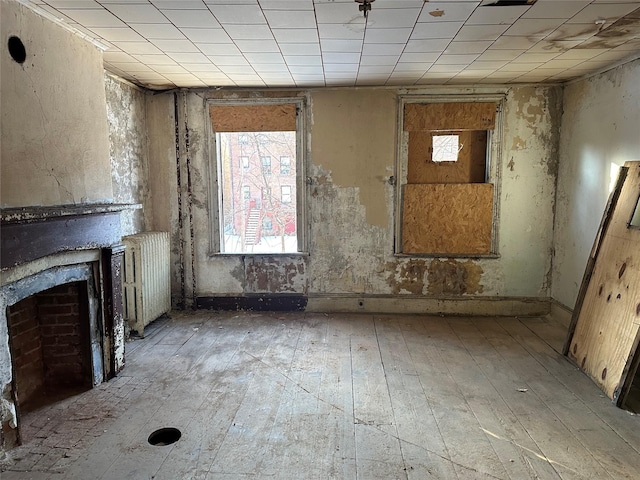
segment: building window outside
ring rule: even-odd
[[[291,172],[291,158],[287,156],[281,156],[280,159],[280,175],[289,175]]]
[[[249,157],[247,156],[240,156],[240,157],[242,168],[247,169],[249,168]]]
[[[458,153],[462,146],[459,143],[459,135],[435,135],[431,138],[433,139],[432,158],[431,158],[433,162],[456,162],[458,159]]]
[[[251,198],[251,191],[250,186],[243,186],[242,189],[243,195],[243,199],[247,200]]]
[[[292,195],[291,186],[287,185],[283,185],[282,187],[281,185],[281,200],[283,204],[287,204],[291,203],[292,199]]]
[[[261,157],[262,171],[264,175],[271,175],[271,157],[269,156],[263,156]]]

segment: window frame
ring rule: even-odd
[[[208,256],[287,256],[308,255],[308,237],[309,227],[307,219],[308,186],[306,162],[308,155],[307,135],[308,113],[306,97],[266,98],[222,99],[213,99],[209,98],[204,100],[204,115],[207,132],[208,148],[209,157],[207,162],[209,182],[209,241]],[[216,133],[213,129],[210,113],[210,107],[215,106],[279,105],[282,104],[296,104],[296,151],[295,166],[296,170],[295,187],[297,252],[258,253],[248,252],[223,252],[221,242],[224,229],[222,224],[223,220],[220,209],[222,193],[220,187],[221,173],[217,155]]]
[[[394,226],[394,241],[393,250],[394,256],[403,257],[436,258],[499,258],[499,223],[498,214],[500,210],[502,149],[504,105],[506,98],[506,92],[468,95],[442,94],[433,95],[427,94],[402,94],[398,96],[397,128],[397,148],[395,165]],[[403,253],[402,248],[403,186],[407,184],[408,168],[408,132],[404,132],[404,115],[405,105],[412,103],[426,104],[433,103],[472,103],[475,102],[496,102],[495,126],[493,130],[487,130],[487,147],[485,183],[490,183],[494,185],[492,223],[491,252],[486,254],[453,254],[431,253]]]

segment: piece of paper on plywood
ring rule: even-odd
[[[404,188],[403,219],[402,227],[403,253],[452,254],[491,254],[492,221],[493,217],[493,184],[406,184]]]
[[[408,131],[461,130],[489,130],[494,128],[497,104],[493,102],[449,102],[447,103],[407,103],[404,107],[404,117],[403,130]]]
[[[223,132],[249,132],[296,131],[296,105],[291,103],[287,104],[266,104],[258,105],[254,104],[246,105],[211,105],[209,111],[214,132],[218,133]]]
[[[457,135],[459,144],[458,161],[452,161],[436,162],[432,161],[433,139],[434,132],[413,131],[409,133],[408,148],[408,162],[407,183],[484,183],[486,174],[486,160],[487,130],[471,130],[469,131],[457,131],[442,133],[449,135]]]
[[[618,404],[622,405],[637,367],[640,318],[640,229],[628,226],[640,195],[640,162],[626,162],[627,174],[621,189],[619,198],[612,211],[608,228],[604,234],[586,291],[569,344],[567,355],[600,386],[606,394]]]

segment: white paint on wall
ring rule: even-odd
[[[640,88],[640,60],[636,60],[599,75],[573,83],[565,87],[563,102],[563,115],[561,128],[560,157],[557,191],[557,202],[555,224],[553,279],[552,298],[573,309],[587,261],[610,192],[612,164],[620,166],[626,161],[640,160]]]

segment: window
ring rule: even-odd
[[[399,150],[406,153],[406,157],[399,159],[396,178],[406,178],[406,183],[397,188],[396,253],[439,256],[478,256],[495,254],[494,229],[495,191],[490,174],[492,166],[491,157],[499,151],[491,142],[497,123],[501,96],[490,99],[422,103],[415,97],[403,100],[400,133],[404,146]]]
[[[292,197],[292,195],[291,186],[287,185],[283,185],[282,187],[281,185],[281,202],[285,204],[291,203]]]
[[[287,156],[281,156],[280,159],[280,175],[289,175],[291,172],[291,158]]]
[[[216,223],[211,225],[211,250],[215,253],[243,254],[248,253],[297,253],[305,250],[304,195],[305,191],[303,154],[304,150],[303,138],[304,117],[298,113],[303,111],[303,99],[293,99],[235,100],[231,101],[209,100],[209,113],[213,148],[210,173],[216,190],[211,194],[212,211],[218,212]],[[273,157],[281,160],[275,167],[281,175],[273,175],[272,162]],[[287,176],[286,184],[282,175],[283,169]],[[240,162],[230,160],[234,158],[241,158]]]
[[[261,156],[262,171],[264,175],[270,175],[271,173],[271,157],[269,156],[263,156],[262,158]]]

